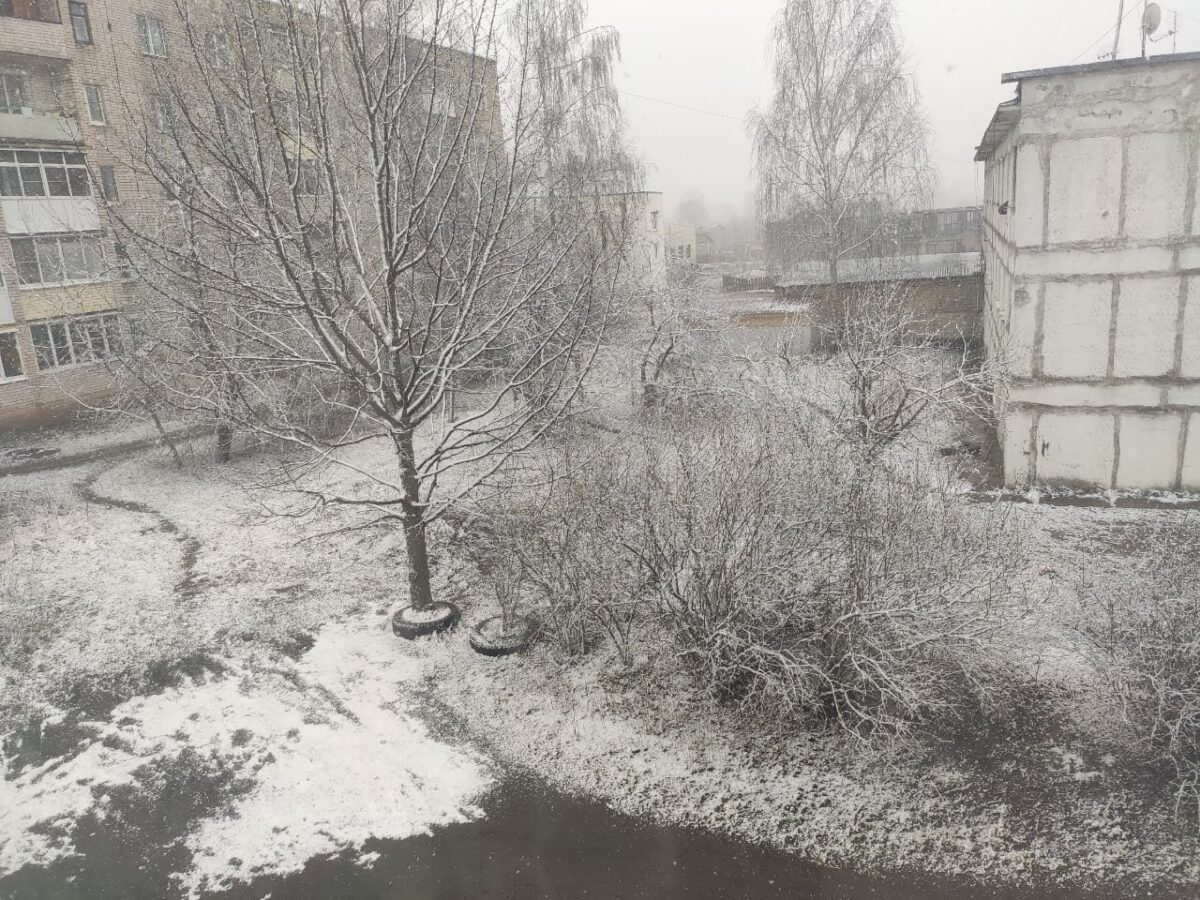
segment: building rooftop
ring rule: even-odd
[[[1021,82],[1037,78],[1080,75],[1160,67],[1166,65],[1186,63],[1200,63],[1200,51],[1152,56],[1100,61],[1091,63],[1034,69],[1005,73],[1001,76],[1001,83],[1014,83],[1018,84],[1017,97],[1000,105],[988,126],[983,138],[976,150],[975,161],[983,163],[1020,119]]]
[[[1091,63],[1028,70],[1006,73],[1001,76],[1001,83],[1013,83],[1034,78],[1095,73],[1152,67],[1176,63],[1200,62],[1200,52],[1185,52],[1187,53],[1165,54],[1143,58],[1139,57],[1102,61]]]
[[[839,264],[839,282],[845,284],[862,284],[875,282],[967,277],[981,274],[983,267],[982,253],[977,252],[877,258],[845,258]],[[779,279],[779,287],[821,286],[830,282],[828,264],[822,260],[800,266]]]

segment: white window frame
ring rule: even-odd
[[[98,364],[112,358],[120,350],[113,344],[121,340],[119,318],[112,312],[47,320],[30,324],[30,337],[35,349],[35,361],[39,372],[57,371]],[[53,356],[52,364],[44,366],[42,357],[37,350],[39,342],[37,333],[39,329],[45,333],[46,339],[45,346]],[[54,328],[61,328],[65,342],[60,345],[55,342]],[[95,345],[92,337],[100,337],[101,352],[93,356]],[[97,327],[84,333],[81,338],[81,329],[88,329],[94,322]],[[86,351],[80,349],[86,343]]]
[[[153,94],[150,99],[151,111],[155,128],[162,133],[167,134],[173,132],[178,122],[177,112],[174,98],[163,94]]]
[[[38,288],[97,283],[107,280],[105,253],[101,233],[94,231],[22,236],[9,236],[15,258],[18,243],[31,243],[38,269],[39,281],[26,281],[18,266],[18,286],[22,288]],[[80,255],[86,265],[88,261],[87,246],[92,248],[95,265],[84,278],[66,278],[68,261],[63,249],[64,242],[69,243],[76,240],[80,242]],[[59,280],[46,280],[43,268],[43,252],[54,255],[63,278]],[[47,248],[53,242],[53,249]]]
[[[87,107],[90,123],[94,125],[106,126],[106,106],[102,86],[95,84],[84,84],[85,102]],[[98,109],[100,116],[96,115]]]
[[[153,57],[165,57],[167,53],[167,46],[165,29],[162,18],[140,13],[135,15],[135,31],[139,47],[143,55]]]
[[[204,41],[206,58],[210,66],[215,69],[223,69],[229,67],[231,61],[229,47],[228,36],[223,30],[205,33]]]
[[[10,179],[15,178],[15,183],[21,186],[22,194],[0,193],[4,197],[33,197],[38,198],[59,197],[83,198],[92,196],[90,176],[83,153],[48,148],[0,146],[0,168],[10,170]],[[47,167],[54,169],[64,168],[68,193],[64,194],[53,194],[50,190],[50,180],[47,176]],[[34,167],[38,172],[42,193],[29,194],[25,192],[25,178]],[[84,190],[77,193],[71,179],[72,172],[82,180]],[[20,158],[28,154],[38,154],[37,162]],[[71,162],[66,161],[68,156],[73,157]],[[46,159],[47,155],[59,159]]]

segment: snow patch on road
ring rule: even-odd
[[[237,792],[224,809],[193,825],[184,842],[193,855],[192,869],[179,874],[182,886],[193,895],[261,875],[299,871],[310,858],[359,848],[370,838],[404,838],[483,816],[476,802],[493,780],[488,763],[473,751],[450,746],[432,737],[421,721],[400,707],[406,695],[412,699],[424,669],[421,659],[406,655],[380,624],[329,625],[319,632],[315,646],[298,661],[251,651],[245,659],[223,660],[227,672],[191,679],[159,695],[135,698],[115,708],[104,723],[91,723],[92,734],[74,753],[13,774],[13,761],[0,756],[0,763],[9,777],[0,782],[0,875],[29,864],[45,866],[74,852],[73,827],[90,811],[102,817],[112,788],[138,785],[138,769],[150,763],[171,763],[187,751],[219,761],[246,790]]]

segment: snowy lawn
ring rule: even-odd
[[[395,537],[379,531],[319,538],[332,522],[261,517],[254,503],[213,472],[178,473],[153,454],[121,462],[4,479],[0,515],[9,538],[0,550],[5,582],[0,598],[0,701],[4,736],[0,759],[0,877],[69,860],[105,823],[119,833],[140,817],[167,819],[180,783],[194,797],[183,819],[139,849],[151,860],[178,845],[187,850],[174,876],[177,887],[192,894],[261,875],[298,871],[310,858],[353,851],[371,838],[401,838],[482,815],[476,803],[493,782],[491,765],[477,753],[432,736],[420,718],[426,664],[422,652],[392,636],[387,612],[400,598],[406,581]]]
[[[96,851],[96,833],[140,834],[170,873],[173,889],[192,893],[300,868],[313,856],[357,853],[370,837],[399,838],[476,817],[497,770],[466,741],[431,733],[425,722],[426,678],[495,753],[529,766],[562,789],[599,796],[624,811],[723,830],[839,865],[1021,879],[1064,877],[1087,883],[1196,885],[1200,880],[1200,844],[1172,830],[1158,789],[1139,784],[1136,764],[1080,724],[1104,722],[1110,712],[1083,701],[1090,666],[1072,631],[1068,588],[1079,569],[1136,579],[1149,536],[1161,525],[1198,528],[1195,515],[1164,510],[1011,507],[1033,543],[1027,579],[1039,599],[1037,616],[1012,642],[1042,682],[1068,698],[1080,721],[1058,723],[1056,711],[1031,707],[1021,730],[1003,737],[956,735],[954,745],[884,761],[823,735],[759,733],[660,674],[613,680],[603,652],[566,669],[542,646],[523,658],[495,662],[468,653],[464,635],[410,646],[390,635],[387,616],[404,598],[406,581],[399,535],[382,529],[323,535],[354,520],[327,513],[313,518],[263,517],[259,498],[235,490],[225,476],[256,474],[258,462],[177,473],[160,454],[146,453],[129,459],[0,481],[0,735],[0,877],[69,864]],[[438,563],[439,593],[464,603],[468,623],[495,613],[488,604],[472,604],[468,581],[453,559]]]

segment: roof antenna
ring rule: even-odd
[[[1157,3],[1147,3],[1143,1],[1143,14],[1141,26],[1141,43],[1142,57],[1145,58],[1147,53],[1147,39],[1153,39],[1152,35],[1159,30],[1162,24],[1162,10]]]

